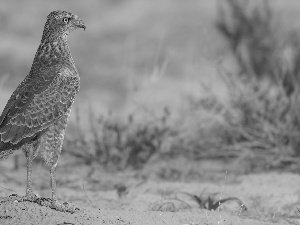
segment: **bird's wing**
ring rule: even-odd
[[[79,88],[79,78],[72,76],[72,71],[67,67],[62,67],[59,69],[47,70],[40,69],[35,76],[36,77],[30,79],[26,82],[22,82],[20,85],[10,98],[0,118],[0,141],[16,144],[25,138],[32,137],[38,132],[45,129],[63,115],[68,112],[71,106]]]

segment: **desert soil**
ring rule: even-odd
[[[185,168],[179,164],[185,162],[163,163],[154,163],[139,171],[109,172],[96,165],[85,166],[75,161],[67,164],[63,155],[61,164],[57,170],[58,197],[77,206],[80,210],[73,213],[59,212],[47,207],[36,204],[38,203],[9,201],[1,204],[0,209],[0,225],[17,224],[27,225],[36,224],[119,224],[156,224],[182,225],[187,224],[193,225],[200,224],[214,225],[219,224],[229,225],[242,224],[248,225],[275,224],[300,224],[300,215],[298,211],[300,179],[299,175],[287,172],[283,173],[274,172],[245,175],[235,175],[231,172],[224,172],[201,169],[195,165],[189,167],[184,171],[177,171],[173,168]],[[24,195],[26,184],[26,170],[23,166],[18,169],[12,169],[12,159],[1,164],[0,188],[0,197],[5,197],[11,194]],[[248,209],[244,210],[237,202],[226,202],[213,212],[200,207],[187,193],[201,197],[214,193],[219,193],[217,198],[235,197],[240,199]],[[39,196],[50,197],[49,177],[48,170],[40,163],[36,163],[34,167],[34,191]]]
[[[226,215],[220,213],[201,210],[186,212],[159,212],[143,211],[145,212],[130,210],[112,210],[87,208],[83,208],[78,212],[73,214],[58,212],[44,207],[40,207],[32,203],[10,203],[1,207],[1,215],[0,220],[1,224],[26,224],[30,225],[51,224],[61,225],[66,224],[85,224],[93,224],[98,225],[102,224],[123,225],[137,224],[154,225],[167,225],[165,224],[175,225],[179,224],[181,225],[188,224],[192,225],[201,224],[230,224],[232,225],[237,224],[252,225],[273,224],[271,223],[266,223],[251,219],[243,219]]]

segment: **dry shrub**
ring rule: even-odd
[[[278,49],[278,43],[273,14],[269,4],[267,0],[259,1],[235,0],[227,0],[221,2],[219,9],[219,17],[216,26],[219,31],[227,40],[233,53],[237,60],[242,74],[258,77],[269,76],[275,76],[273,75],[279,71],[276,71],[276,52]]]
[[[217,28],[221,34],[228,42],[231,50],[240,68],[239,75],[256,78],[260,81],[266,79],[272,82],[274,86],[284,89],[288,97],[299,90],[300,54],[300,33],[294,30],[280,30],[282,26],[276,19],[274,15],[269,1],[227,0],[220,4],[219,13],[219,17],[216,23]]]
[[[105,117],[103,116],[97,117],[90,112],[90,127],[92,136],[89,140],[85,135],[79,135],[76,141],[71,141],[66,145],[68,149],[70,149],[69,153],[85,160],[86,163],[90,163],[95,162],[99,163],[105,167],[111,169],[117,169],[121,170],[130,167],[136,169],[140,168],[151,159],[152,156],[162,151],[165,146],[166,137],[172,134],[171,126],[167,123],[170,115],[168,109],[165,109],[163,115],[150,120],[135,120],[134,115],[129,115],[126,121],[119,120],[112,116]]]
[[[298,155],[300,133],[299,130],[299,116],[300,104],[298,96],[296,93],[290,96],[287,95],[283,88],[275,87],[269,82],[264,82],[251,78],[243,78],[234,76],[227,74],[225,83],[228,87],[228,101],[219,100],[217,96],[211,96],[210,104],[207,104],[207,99],[200,101],[199,106],[202,110],[206,110],[211,113],[213,112],[224,119],[215,122],[214,126],[217,135],[221,139],[217,148],[220,149],[237,151],[250,149],[256,153],[268,154],[272,152],[272,154]]]
[[[220,8],[219,18],[216,24],[218,30],[228,41],[231,50],[241,70],[235,75],[223,72],[222,78],[228,89],[228,101],[226,102],[213,95],[209,98],[196,101],[200,110],[205,110],[221,119],[214,119],[215,123],[212,127],[216,135],[213,139],[212,146],[220,151],[231,152],[251,152],[255,161],[259,156],[268,161],[263,163],[266,167],[273,166],[282,166],[279,161],[274,165],[274,159],[281,159],[287,163],[295,162],[291,157],[299,156],[300,141],[299,94],[300,48],[299,33],[292,31],[288,32],[283,37],[276,28],[275,19],[268,1],[227,0]],[[284,51],[288,51],[288,57],[278,55]]]
[[[237,158],[253,161],[255,165],[267,169],[271,167],[279,167],[296,162],[294,156],[299,156],[300,142],[300,113],[299,90],[300,54],[299,33],[292,31],[288,32],[284,35],[280,35],[273,13],[268,1],[227,0],[219,4],[219,18],[216,24],[217,28],[226,39],[240,69],[235,75],[223,70],[219,73],[221,80],[227,86],[228,94],[226,101],[210,91],[206,91],[212,95],[201,99],[189,98],[193,111],[184,122],[178,136],[179,142],[172,147],[176,154],[184,154],[190,158]],[[282,52],[287,52],[288,57],[279,55]]]

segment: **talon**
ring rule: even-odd
[[[36,195],[32,193],[30,193],[26,194],[23,198],[23,201],[27,201],[34,202],[38,199],[37,195]]]

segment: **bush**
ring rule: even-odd
[[[280,34],[280,24],[276,22],[268,0],[258,1],[236,0],[225,0],[226,4],[219,7],[219,18],[216,23],[216,27],[227,40],[231,50],[239,65],[241,70],[239,74],[260,79],[267,79],[273,82],[274,85],[284,89],[288,97],[299,89],[300,55],[300,33],[293,30],[288,32],[284,35]]]
[[[91,140],[87,140],[86,135],[79,135],[80,137],[75,141],[71,141],[67,144],[68,148],[72,146],[77,150],[67,151],[70,153],[81,158],[85,159],[86,163],[90,163],[94,161],[108,168],[119,169],[124,169],[128,167],[131,167],[135,169],[141,168],[145,163],[149,161],[152,156],[163,151],[162,149],[166,147],[166,142],[168,138],[173,132],[168,124],[168,120],[170,115],[168,109],[165,109],[164,114],[160,117],[153,119],[155,120],[141,121],[135,120],[134,115],[129,115],[126,121],[121,121],[111,116],[106,117],[102,116],[97,118],[92,114],[90,114],[90,125],[92,136]],[[81,149],[87,149],[84,151]]]
[[[278,157],[283,155],[288,156],[299,156],[300,124],[299,112],[300,108],[299,91],[299,66],[300,54],[299,33],[292,31],[288,32],[285,36],[280,35],[279,31],[274,28],[279,27],[276,23],[271,8],[268,1],[251,2],[244,0],[227,0],[225,5],[220,6],[220,17],[216,23],[216,27],[227,40],[234,56],[240,68],[239,76],[233,76],[228,73],[223,77],[229,92],[229,101],[222,108],[225,125],[224,125],[226,132],[222,137],[227,147],[239,149],[248,149],[255,153],[271,154],[273,156]],[[278,54],[291,49],[288,59]],[[218,106],[222,105],[219,101]],[[284,37],[284,41],[280,40]]]
[[[211,95],[201,99],[190,98],[191,107],[194,111],[192,117],[186,120],[191,120],[179,134],[181,146],[175,145],[175,149],[183,149],[189,153],[185,156],[192,158],[245,158],[253,160],[258,166],[264,166],[260,169],[267,169],[271,167],[277,167],[296,162],[293,157],[300,155],[300,111],[299,80],[300,50],[299,33],[292,31],[287,33],[284,41],[280,40],[283,36],[275,29],[276,25],[272,10],[267,1],[227,0],[220,7],[220,16],[216,23],[216,27],[226,39],[240,69],[238,73],[233,75],[225,71],[220,72],[220,77],[227,88],[228,95],[226,100],[222,99],[210,90]],[[289,56],[288,60],[277,54],[288,49],[294,50]]]

